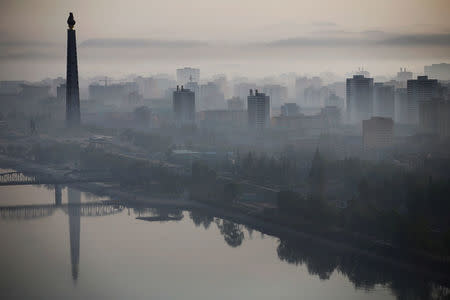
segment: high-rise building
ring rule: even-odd
[[[252,89],[256,89],[258,88],[256,84],[254,83],[242,82],[238,82],[240,83],[236,83],[233,87],[233,96],[238,97],[242,99],[246,99],[248,95],[249,90]]]
[[[25,84],[25,81],[0,81],[0,95],[17,95],[21,92],[23,84]]]
[[[69,27],[67,31],[67,62],[66,85],[66,121],[68,126],[76,126],[80,124],[80,106],[79,91],[78,78],[77,59],[76,38],[76,34],[74,29],[75,21],[71,12],[67,21]]]
[[[284,116],[298,116],[300,113],[300,107],[295,103],[284,103],[281,107],[281,115]]]
[[[287,87],[281,85],[275,84],[267,84],[263,86],[263,93],[264,93],[270,97],[272,107],[280,107],[282,103],[286,101],[288,97],[288,92]]]
[[[419,124],[419,104],[424,101],[430,101],[431,99],[439,96],[439,85],[437,79],[428,79],[428,76],[418,76],[416,80],[408,80],[407,83],[408,110],[408,123],[413,124]]]
[[[181,89],[178,85],[177,88],[173,93],[173,107],[174,119],[177,126],[193,124],[195,123],[195,93],[181,86]]]
[[[448,100],[440,100],[438,106],[438,134],[441,138],[445,138],[450,137],[450,99],[446,99]]]
[[[50,86],[46,85],[25,84],[21,84],[21,90],[20,95],[23,99],[28,100],[40,100],[45,99],[49,97]]]
[[[409,71],[406,70],[406,68],[400,68],[400,72],[397,72],[397,78],[396,78],[398,82],[402,83],[406,83],[408,81],[406,80],[411,80],[413,77],[413,73]]]
[[[324,102],[324,106],[333,106],[337,107],[342,111],[343,111],[345,106],[345,102],[344,98],[341,97],[336,95],[334,92],[332,92],[325,98]]]
[[[373,117],[367,120],[363,120],[362,124],[363,126],[363,145],[365,150],[384,148],[392,145],[393,135],[393,121],[391,118]]]
[[[359,70],[355,72],[355,75],[360,75],[365,77],[368,78],[370,77],[370,72],[369,72],[366,70],[364,70],[364,67],[361,67],[357,69]]]
[[[229,112],[230,111],[243,111],[244,109],[244,102],[240,99],[242,98],[237,97],[233,97],[233,98],[227,100],[227,104]]]
[[[219,86],[213,82],[209,82],[199,86],[199,97],[197,97],[198,101],[197,105],[199,111],[203,110],[207,110],[224,109],[226,106],[224,95],[221,91]]]
[[[364,75],[354,75],[353,78],[347,78],[346,83],[346,98],[347,118],[350,123],[358,123],[363,120],[368,119],[372,116],[373,102],[373,78],[365,78]]]
[[[66,84],[62,84],[57,87],[57,92],[56,97],[58,102],[65,102],[66,98],[66,92],[67,94],[66,88]]]
[[[254,95],[251,89],[249,95],[247,99],[248,119],[249,127],[257,129],[261,129],[266,128],[270,126],[270,97],[265,95],[264,93],[260,93],[256,89]]]
[[[383,84],[385,83],[374,83],[373,110],[373,115],[375,116],[389,118],[394,119],[395,111],[395,97],[394,86]]]
[[[408,122],[408,104],[407,89],[405,88],[399,88],[395,90],[394,103],[395,122],[398,123],[403,124],[407,124]]]
[[[443,98],[433,98],[429,101],[424,101],[419,104],[420,110],[420,129],[422,133],[432,134],[444,138],[450,136],[450,101]]]
[[[185,67],[186,68],[181,68],[176,70],[177,78],[177,83],[180,85],[184,85],[189,82],[191,81],[195,82],[199,82],[200,80],[200,69],[195,68]]]
[[[424,72],[426,76],[440,80],[450,80],[450,64],[445,63],[442,63],[438,64],[433,64],[429,66],[424,66]]]

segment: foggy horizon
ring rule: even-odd
[[[78,20],[76,25],[80,74],[83,77],[119,74],[135,74],[147,76],[151,73],[172,73],[175,68],[189,66],[201,68],[207,77],[220,72],[232,76],[262,77],[292,72],[302,75],[306,74],[317,75],[322,72],[332,72],[342,77],[362,66],[374,75],[394,76],[400,67],[405,67],[417,74],[423,74],[422,65],[450,61],[450,26],[446,20],[450,9],[447,1],[430,1],[424,6],[421,1],[378,1],[360,6],[358,1],[328,1],[302,2],[285,0],[276,4],[248,1],[233,1],[219,4],[208,1],[196,1],[187,5],[182,2],[170,1],[164,3],[143,1],[129,5],[122,1],[100,2],[91,8],[87,2],[53,1],[34,1],[27,3],[7,0],[0,3],[0,56],[0,80],[22,79],[35,80],[64,75],[65,45],[65,16],[70,10]]]

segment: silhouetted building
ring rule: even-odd
[[[358,123],[363,120],[368,119],[372,116],[373,102],[373,78],[366,78],[362,75],[354,75],[353,78],[347,78],[346,83],[346,98],[347,114],[347,118],[350,123]]]
[[[368,120],[363,120],[363,145],[365,150],[384,148],[392,145],[393,135],[393,120],[390,118],[377,117],[373,117]]]
[[[177,78],[177,83],[180,85],[184,85],[188,82],[192,81],[195,82],[199,82],[200,80],[200,69],[195,68],[185,67],[186,68],[181,68],[176,70]]]
[[[229,111],[243,111],[244,109],[244,102],[240,99],[242,98],[236,97],[230,98],[232,99],[227,100],[227,106]]]
[[[433,98],[438,97],[439,91],[438,81],[435,79],[430,79],[426,76],[418,76],[416,80],[408,80],[407,83],[408,107],[408,123],[415,124],[419,124],[419,104],[424,101],[429,101]]]
[[[23,99],[28,100],[39,100],[48,98],[50,96],[49,92],[50,90],[50,86],[44,85],[26,84],[22,84],[21,86],[21,90],[20,95]]]
[[[288,92],[287,87],[275,84],[268,84],[263,86],[263,93],[270,97],[271,101],[271,106],[274,107],[280,107],[282,103],[286,101],[288,97]]]
[[[155,76],[146,78],[144,77],[137,77],[135,80],[138,86],[138,91],[144,98],[149,99],[161,99],[165,97],[166,90],[176,85],[176,82],[167,78]]]
[[[394,104],[395,122],[397,123],[404,124],[408,124],[409,108],[408,104],[407,89],[405,88],[399,88],[395,90],[394,100]]]
[[[395,109],[395,99],[394,86],[383,84],[385,83],[375,83],[374,86],[373,109],[373,115],[376,116],[394,119]]]
[[[367,78],[371,77],[370,76],[370,72],[369,72],[366,70],[364,70],[364,67],[361,67],[357,69],[359,70],[355,72],[355,75],[358,75],[363,76]]]
[[[270,126],[270,97],[265,95],[264,93],[260,93],[256,89],[254,95],[251,89],[249,95],[247,98],[248,119],[248,123],[251,128],[261,129],[266,128]]]
[[[425,66],[424,68],[424,72],[426,76],[440,80],[450,80],[450,64],[445,63],[441,63],[439,64],[433,64],[429,66]]]
[[[273,117],[271,120],[274,127],[280,129],[294,131],[295,135],[306,136],[318,136],[321,134],[327,133],[328,129],[327,126],[326,121],[321,113],[314,115],[305,115],[300,113],[299,115],[295,116],[284,116],[282,115]]]
[[[67,62],[66,85],[66,121],[68,126],[76,126],[80,124],[80,106],[79,91],[78,78],[77,59],[76,38],[76,34],[74,29],[75,21],[71,12],[67,22],[69,26],[67,33],[68,38],[67,41]]]
[[[242,128],[246,126],[247,122],[247,112],[243,110],[208,110],[197,113],[197,119],[201,126],[205,128],[221,128],[225,129],[234,128]]]
[[[21,92],[22,88],[22,84],[23,86],[25,83],[25,81],[0,81],[0,95],[17,95]]]
[[[203,84],[199,86],[199,94],[197,106],[198,106],[198,110],[210,110],[223,109],[226,107],[225,102],[224,94],[221,92],[220,87],[213,82],[208,82],[207,84]]]
[[[173,109],[175,122],[178,126],[188,124],[195,124],[195,92],[185,89],[182,85],[181,88],[177,86],[177,90],[173,92]]]
[[[233,96],[238,97],[242,99],[246,99],[248,95],[249,90],[251,89],[255,89],[257,88],[256,84],[253,83],[241,82],[239,83],[238,83],[233,86]]]
[[[190,91],[194,92],[195,95],[196,111],[199,111],[205,108],[202,104],[201,106],[200,97],[200,88],[197,82],[191,81],[190,81],[186,83],[185,88],[190,90]]]
[[[400,68],[400,72],[397,72],[397,77],[396,79],[398,82],[405,83],[408,81],[406,80],[411,80],[413,77],[413,73],[409,71],[406,70],[406,68]]]
[[[89,85],[89,99],[95,101],[100,101],[110,105],[114,104],[119,105],[140,104],[142,97],[139,93],[139,88],[137,82],[126,82],[122,83],[110,84],[101,85],[96,83]]]
[[[322,116],[325,127],[330,129],[335,128],[339,126],[341,122],[341,110],[336,106],[325,106],[325,107],[321,109],[320,115]]]
[[[330,93],[327,98],[326,96],[324,103],[324,106],[334,106],[340,109],[340,110],[344,110],[345,106],[345,103],[344,98],[341,97],[336,95],[334,92],[330,92]]]
[[[436,135],[442,137],[448,137],[450,134],[450,101],[442,98],[433,98],[428,101],[423,101],[419,104],[420,118],[420,129],[422,133],[431,134]]]
[[[284,116],[296,116],[300,114],[300,107],[295,103],[284,103],[281,107],[281,115]]]
[[[450,99],[444,100],[441,99],[438,104],[438,135],[442,138],[446,138],[450,137]]]
[[[57,87],[57,97],[56,97],[58,102],[65,102],[66,100],[66,92],[67,94],[66,88],[66,84],[62,84]]]

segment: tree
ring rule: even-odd
[[[231,203],[235,202],[236,199],[238,195],[238,186],[236,183],[232,182],[231,183],[227,183],[224,185],[224,189],[223,196],[225,201],[227,202],[231,202]]]
[[[317,148],[312,162],[310,171],[309,176],[310,189],[311,197],[318,200],[323,200],[324,195],[325,177],[325,170],[324,161],[318,150]]]

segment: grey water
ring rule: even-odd
[[[0,186],[0,295],[6,299],[200,299],[414,299],[439,298],[445,288],[432,282],[418,283],[423,281],[410,274],[385,268],[375,263],[365,262],[363,258],[350,254],[333,254],[332,249],[316,249],[307,244],[284,240],[263,234],[249,227],[199,213],[165,208],[134,208],[102,204],[107,199],[66,187],[44,186]]]

